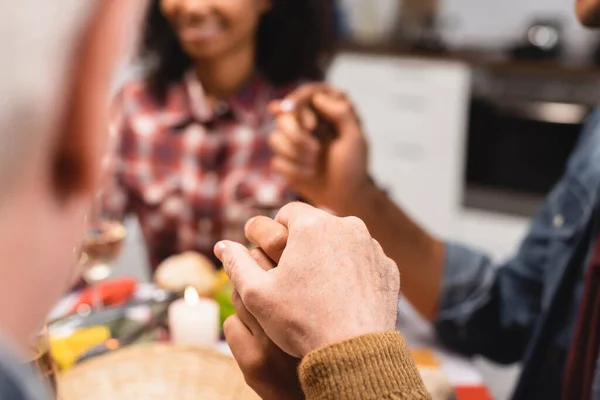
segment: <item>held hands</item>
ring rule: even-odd
[[[311,203],[337,211],[370,184],[367,173],[368,149],[360,124],[352,105],[345,95],[325,84],[308,84],[299,88],[284,100],[270,103],[270,111],[275,115],[276,128],[269,138],[269,143],[275,154],[272,164],[273,169],[287,179],[294,188]],[[320,125],[324,122],[334,130],[335,138],[328,142],[318,139],[316,134]]]
[[[242,300],[237,291],[233,291],[232,302],[236,311],[236,315],[229,318],[225,321],[224,330],[229,346],[241,369],[244,374],[247,384],[264,400],[304,400],[304,395],[298,378],[297,371],[300,360],[285,353],[271,341],[255,318],[245,307]],[[249,252],[253,258],[260,267],[267,271],[273,268],[274,264],[260,249],[254,249]]]
[[[246,230],[248,238],[262,248],[271,260],[279,260],[277,268],[269,269],[265,267],[268,261],[250,253],[244,246],[230,242],[219,242],[215,250],[239,295],[238,307],[249,312],[242,317],[251,332],[263,332],[280,348],[289,355],[300,358],[317,349],[365,334],[394,330],[396,321],[396,306],[400,280],[396,264],[386,257],[378,243],[372,239],[364,224],[356,218],[338,218],[304,204],[294,203],[283,208],[274,220],[262,216],[249,221]],[[241,355],[236,349],[234,321],[227,324],[227,337],[237,358]]]

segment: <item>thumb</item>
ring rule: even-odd
[[[243,299],[249,287],[254,287],[263,285],[270,277],[267,273],[254,259],[246,247],[238,243],[227,241],[222,241],[217,243],[214,250],[215,254],[223,264],[224,269],[235,288]]]

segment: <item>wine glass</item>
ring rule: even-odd
[[[32,337],[31,344],[32,356],[28,364],[31,369],[38,374],[47,388],[51,393],[54,399],[57,399],[57,371],[55,363],[51,353],[47,326],[38,333]]]
[[[121,251],[126,235],[126,229],[121,219],[116,217],[108,212],[102,210],[97,199],[87,219],[87,228],[82,242],[79,263],[84,281],[91,287],[92,293],[92,308],[96,311],[101,310],[103,306],[103,301],[99,287],[102,281],[106,280],[111,274],[115,262]]]

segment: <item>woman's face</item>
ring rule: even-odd
[[[197,60],[213,59],[252,44],[255,39],[255,34],[261,16],[270,8],[271,0],[160,0],[162,12],[175,31],[184,50],[192,59]]]

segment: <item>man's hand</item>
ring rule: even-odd
[[[274,343],[288,354],[300,358],[317,349],[365,334],[395,330],[397,299],[400,280],[396,264],[386,256],[378,243],[372,239],[363,222],[355,218],[338,218],[305,204],[293,203],[282,208],[275,221],[260,217],[249,222],[247,230],[249,239],[263,247],[263,241],[273,240],[268,236],[281,230],[281,225],[288,229],[287,243],[282,252],[281,235],[275,234],[275,239],[281,241],[274,251],[282,254],[277,267],[266,272],[243,245],[230,242],[220,242],[215,248],[215,253],[221,260],[246,309],[250,312]]]
[[[345,204],[370,185],[367,172],[367,164],[368,148],[360,124],[352,105],[345,95],[325,84],[313,84],[300,87],[281,102],[273,102],[270,106],[270,111],[275,115],[277,126],[269,139],[269,143],[275,154],[272,164],[274,170],[284,176],[297,191],[313,204],[337,211]],[[318,140],[318,130],[325,123],[334,131],[332,140]]]
[[[225,335],[231,350],[243,373],[247,384],[264,400],[296,400],[305,399],[298,379],[297,370],[300,360],[285,353],[269,339],[260,325],[251,313],[245,307],[238,293],[234,291],[232,301],[237,314],[225,320],[224,329]],[[266,271],[270,270],[275,264],[259,249],[253,249],[250,253],[258,265]]]

